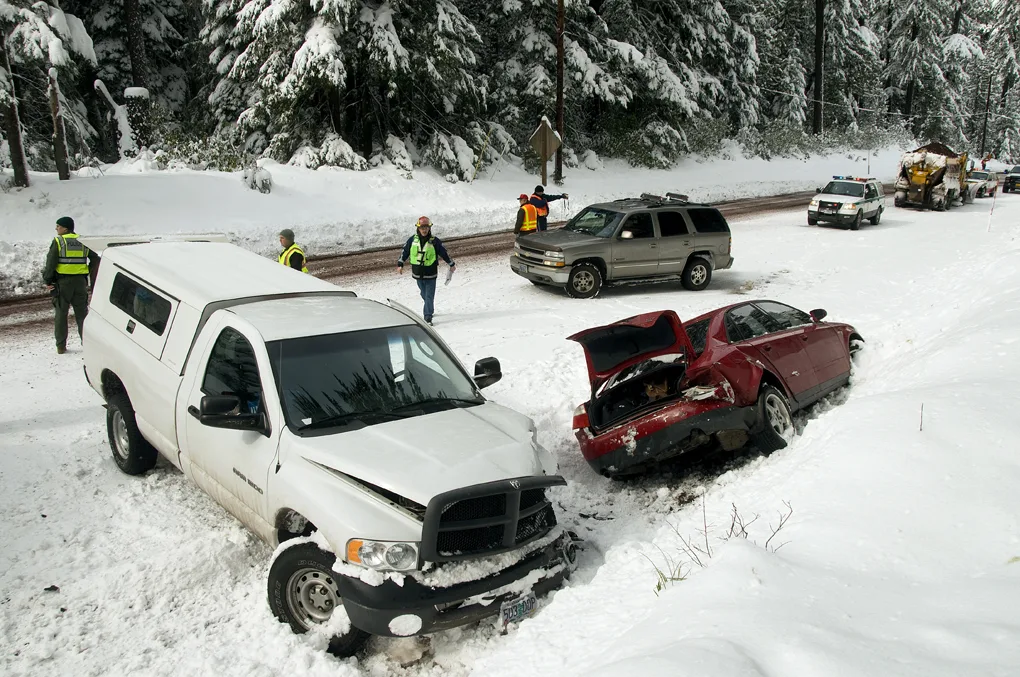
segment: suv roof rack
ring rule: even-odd
[[[661,196],[647,193],[643,193],[640,195],[640,199],[646,201],[662,204],[676,202],[689,203],[689,195],[671,192],[667,192],[665,196]]]

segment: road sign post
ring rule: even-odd
[[[530,145],[538,154],[541,164],[541,181],[543,186],[547,184],[547,162],[561,145],[559,137],[554,131],[548,118],[543,116],[538,127],[529,140]]]

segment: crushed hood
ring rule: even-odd
[[[426,506],[433,496],[450,490],[481,483],[512,478],[544,474],[542,464],[532,443],[530,431],[520,426],[520,420],[507,416],[503,408],[489,402],[475,407],[458,408],[417,417],[373,425],[354,431],[293,439],[296,451],[306,459],[386,489]]]

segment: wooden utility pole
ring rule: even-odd
[[[815,42],[814,97],[813,134],[821,134],[823,129],[823,112],[822,105],[824,89],[823,85],[824,33],[824,20],[825,0],[815,0]]]
[[[988,123],[990,99],[992,80],[991,73],[989,73],[988,84],[986,98],[986,104],[983,127],[981,145],[981,149],[979,155],[983,158],[985,154],[987,130]]]
[[[56,69],[52,67],[49,70],[49,90],[50,108],[54,129],[52,137],[55,157],[59,180],[70,180],[64,121],[60,112],[59,89]]]
[[[2,113],[4,130],[8,141],[10,157],[14,175],[14,185],[20,187],[28,187],[30,183],[24,152],[18,109],[18,103],[13,76],[8,55],[6,49],[4,28],[0,25],[0,52],[4,58],[3,66],[6,70],[3,76],[9,82],[9,101],[4,102],[0,97],[0,113]]]
[[[562,142],[564,131],[564,31],[565,16],[564,0],[558,0],[556,44],[557,52],[557,68],[556,85],[557,89],[556,110],[556,130]],[[556,151],[555,160],[554,181],[557,185],[561,184],[563,179],[562,166],[562,145]]]

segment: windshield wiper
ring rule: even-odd
[[[472,405],[482,404],[484,400],[450,397],[438,397],[436,398],[429,398],[399,406],[392,409],[395,412],[405,411],[411,409],[415,409],[434,404]]]
[[[359,420],[363,422],[372,421],[376,421],[395,420],[409,418],[406,415],[389,411],[359,411],[354,412],[348,412],[323,418],[297,428],[298,431],[303,431],[317,429],[334,426],[338,426],[350,421]]]

